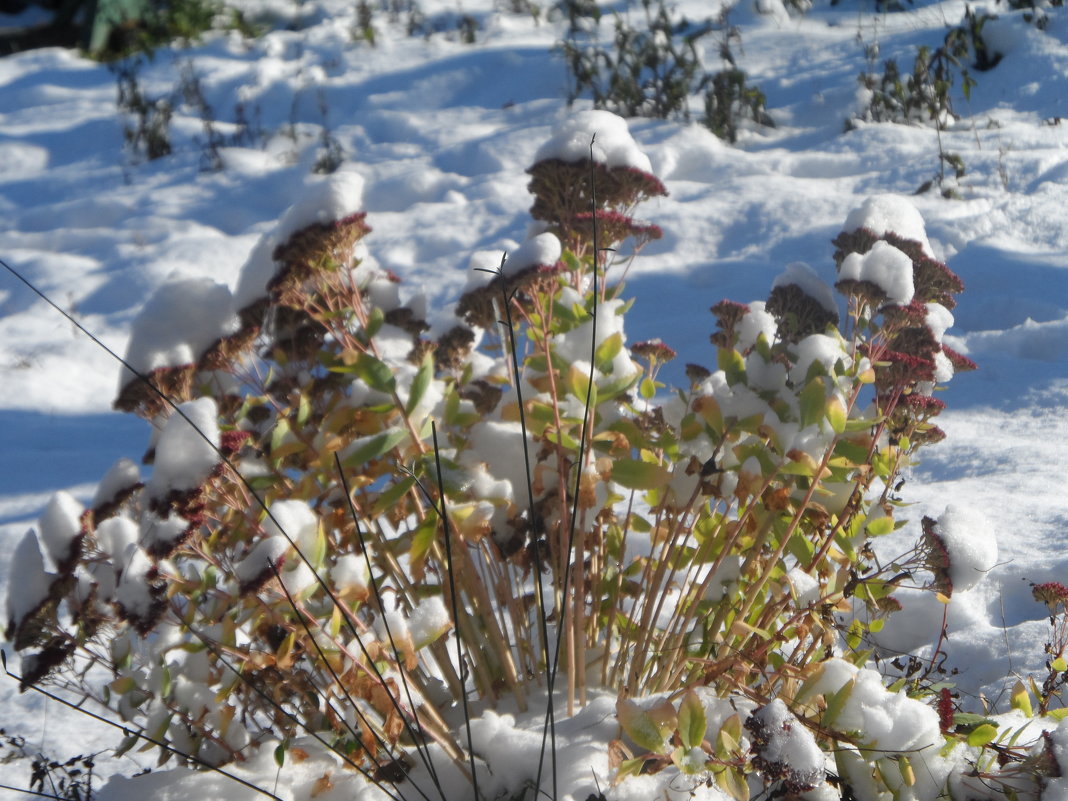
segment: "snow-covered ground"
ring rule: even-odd
[[[52,48],[0,59],[0,255],[115,350],[123,352],[130,323],[154,289],[176,273],[233,283],[252,246],[310,181],[327,130],[345,152],[343,166],[364,178],[370,255],[435,301],[456,297],[476,251],[512,249],[525,238],[530,201],[524,171],[567,110],[568,75],[555,45],[566,23],[544,5],[539,21],[490,0],[462,0],[459,8],[479,23],[474,46],[456,34],[457,3],[435,0],[422,5],[428,19],[450,30],[414,38],[378,11],[376,46],[354,40],[355,5],[347,0],[243,1],[250,11],[271,10],[271,31],[254,40],[220,33],[189,49],[160,50],[139,74],[146,96],[160,97],[197,82],[221,136],[221,171],[208,171],[207,133],[197,110],[180,104],[170,127],[173,155],[146,163],[122,147],[125,119],[116,108],[116,79],[107,66]],[[960,155],[966,168],[953,201],[933,191],[911,198],[924,217],[933,249],[967,284],[946,341],[981,365],[951,382],[940,424],[949,436],[912,469],[901,495],[915,504],[906,534],[915,537],[922,514],[938,516],[949,503],[982,511],[998,533],[999,564],[976,588],[952,598],[946,647],[960,687],[1006,708],[1006,677],[1040,675],[1048,629],[1046,610],[1031,598],[1030,583],[1062,579],[1068,566],[1068,495],[1064,488],[1068,415],[1068,122],[1068,14],[1052,8],[1044,31],[1026,22],[1021,13],[993,6],[983,34],[1002,62],[976,77],[970,98],[954,96],[960,118],[941,133],[943,149]],[[777,128],[745,131],[735,147],[695,123],[634,119],[629,128],[671,194],[641,209],[666,235],[643,251],[629,272],[627,294],[638,299],[627,325],[632,341],[660,336],[681,355],[661,376],[681,382],[683,363],[712,361],[710,305],[723,298],[759,300],[788,262],[803,261],[833,280],[832,240],[850,211],[872,193],[910,194],[938,173],[938,140],[933,127],[844,123],[861,108],[857,82],[871,44],[909,70],[917,44],[937,45],[965,11],[959,0],[882,13],[854,0],[792,16],[774,2],[742,1],[729,17],[743,37],[733,48],[739,64],[764,92]],[[0,596],[13,547],[55,490],[66,489],[85,501],[106,469],[120,456],[140,456],[148,437],[142,421],[109,411],[120,376],[116,362],[10,276],[0,273]],[[109,738],[81,718],[1,680],[0,727],[47,751],[67,755],[103,748]],[[885,644],[924,654],[941,625],[941,609],[919,602],[886,627]],[[716,10],[700,0],[683,0],[678,11],[698,21]],[[709,70],[721,67],[712,35],[699,41]],[[234,137],[239,113],[250,123],[245,137]],[[124,761],[105,770],[130,774],[139,767]],[[26,781],[8,765],[0,783]]]

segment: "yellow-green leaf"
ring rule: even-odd
[[[841,399],[837,395],[833,395],[826,403],[826,416],[834,432],[840,434],[844,432],[847,420],[847,410]]]
[[[645,709],[629,699],[621,699],[617,705],[617,717],[623,730],[633,742],[650,753],[662,753],[666,750],[667,737],[675,726],[675,711],[669,702],[665,702],[671,713],[667,715],[662,708],[663,704],[659,704],[649,709]]]
[[[694,691],[690,690],[684,696],[679,706],[678,715],[678,730],[681,743],[685,749],[691,749],[699,747],[704,740],[707,724],[705,709],[700,699]]]
[[[967,740],[968,745],[974,747],[981,747],[993,741],[997,735],[997,730],[996,726],[989,724],[982,724],[975,729],[968,735]]]
[[[671,478],[671,473],[664,466],[654,463],[631,459],[617,459],[612,465],[612,480],[629,489],[648,490],[662,487],[668,484]]]
[[[1017,680],[1012,690],[1011,697],[1011,704],[1012,708],[1017,709],[1024,713],[1028,718],[1033,717],[1033,710],[1029,693],[1022,681]]]

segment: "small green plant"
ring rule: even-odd
[[[574,82],[568,96],[569,104],[588,92],[592,97],[595,108],[603,108],[625,116],[690,119],[692,96],[704,93],[704,113],[701,121],[717,136],[736,142],[741,121],[749,120],[768,127],[774,124],[765,108],[765,98],[758,88],[747,85],[745,74],[735,63],[730,44],[740,36],[737,28],[729,24],[726,9],[718,21],[694,25],[683,19],[675,21],[662,0],[643,0],[645,27],[635,28],[623,15],[614,17],[614,39],[610,49],[594,44],[601,11],[597,7],[569,1],[564,7],[569,17],[568,35],[560,46]],[[713,32],[720,35],[719,53],[728,67],[713,75],[704,70],[698,50],[699,41]]]
[[[166,96],[151,98],[144,93],[140,80],[140,72],[145,62],[142,56],[133,56],[124,60],[113,62],[109,67],[116,77],[117,85],[117,103],[120,111],[128,116],[124,129],[125,144],[138,157],[142,157],[150,161],[169,155],[172,151],[169,127],[174,112],[170,98]]]
[[[976,14],[967,7],[963,23],[948,31],[941,46],[933,50],[926,46],[919,46],[910,75],[903,75],[895,57],[885,60],[881,75],[877,75],[874,67],[879,48],[870,44],[867,49],[869,69],[859,76],[859,81],[868,94],[867,106],[857,119],[873,122],[891,122],[903,124],[932,125],[936,132],[939,158],[937,175],[919,187],[917,194],[925,192],[937,183],[944,197],[958,197],[957,184],[967,171],[959,154],[947,151],[943,145],[943,133],[958,116],[953,108],[952,95],[954,85],[959,82],[960,90],[966,101],[976,84],[969,67],[982,71],[994,68],[1000,59],[1000,54],[990,52],[982,36],[982,28],[992,16]],[[952,169],[952,176],[947,176],[946,167]],[[846,126],[848,130],[854,124],[851,119]]]
[[[758,88],[748,85],[745,73],[737,69],[725,69],[712,76],[709,87],[705,91],[703,124],[718,137],[733,143],[737,141],[739,123],[744,120],[749,120],[768,127],[774,127],[774,122],[766,111],[766,98]]]

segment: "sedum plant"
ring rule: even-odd
[[[942,342],[962,282],[933,256],[917,211],[896,197],[873,198],[850,214],[836,245],[834,290],[805,265],[789,265],[764,302],[715,304],[714,362],[687,366],[689,386],[668,390],[659,373],[675,352],[661,341],[627,343],[625,267],[661,230],[634,217],[638,204],[667,193],[620,119],[604,111],[571,116],[539,151],[529,172],[534,236],[498,264],[480,266],[446,314],[435,316],[365,255],[359,179],[341,171],[313,185],[251,253],[234,290],[201,278],[164,285],[135,322],[116,406],[150,420],[149,477],[127,459],[108,472],[88,508],[59,493],[16,550],[5,634],[22,654],[22,686],[60,685],[128,720],[127,749],[143,739],[168,758],[210,766],[247,761],[272,742],[279,765],[313,740],[392,798],[579,793],[543,778],[543,761],[506,786],[492,776],[494,709],[544,719],[543,756],[558,712],[613,709],[619,726],[605,756],[617,786],[652,776],[681,777],[707,798],[840,793],[859,798],[935,798],[970,764],[987,767],[997,740],[973,736],[984,724],[957,714],[947,689],[915,676],[888,688],[862,648],[898,605],[892,594],[905,581],[922,581],[946,601],[988,566],[971,518],[954,511],[923,522],[924,541],[899,561],[880,564],[870,542],[903,526],[895,485],[921,449],[939,441],[937,386],[973,365]]]

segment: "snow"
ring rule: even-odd
[[[200,398],[177,405],[177,410],[167,419],[157,441],[153,474],[147,487],[151,496],[162,498],[172,491],[184,491],[199,487],[209,476],[221,459],[216,450],[219,443],[219,432],[215,402],[210,398]]]
[[[17,626],[25,616],[38,607],[48,596],[53,576],[45,571],[43,558],[36,533],[31,529],[26,531],[16,548],[11,558],[11,573],[9,578],[6,596],[7,604],[7,621],[9,625]]]
[[[61,491],[54,495],[38,520],[38,528],[39,536],[54,564],[58,566],[70,557],[70,550],[73,542],[81,530],[81,516],[85,507],[67,492]]]
[[[846,232],[852,232],[864,227],[879,237],[889,233],[895,234],[899,237],[921,243],[927,255],[934,256],[927,235],[923,217],[913,204],[900,196],[884,194],[867,198],[861,206],[851,211],[848,216],[842,230]]]
[[[240,327],[229,288],[210,279],[201,277],[185,279],[179,278],[161,286],[148,301],[132,324],[130,339],[124,360],[141,376],[160,368],[195,365],[204,351],[218,339],[235,333]],[[127,371],[123,371],[120,388],[138,379]]]
[[[342,220],[362,210],[363,180],[357,173],[346,171],[313,180],[308,184],[295,202],[287,208],[272,231],[264,235],[254,247],[240,272],[234,291],[234,305],[239,311],[265,295],[267,287],[275,275],[277,267],[274,257],[275,248],[285,243],[293,234],[313,224],[323,225]]]
[[[913,299],[914,289],[912,260],[902,251],[887,242],[881,240],[876,242],[868,252],[863,254],[849,253],[843,261],[839,269],[839,279],[866,282],[876,285],[885,295],[890,303],[905,305]]]
[[[802,262],[794,262],[787,265],[785,270],[772,281],[771,288],[773,289],[785,286],[796,286],[807,295],[818,302],[822,308],[837,313],[837,301],[832,287],[826,283],[812,267]]]
[[[910,59],[916,44],[938,45],[964,8],[955,0],[876,15],[845,5],[818,4],[802,18],[775,4],[771,17],[741,6],[731,15],[746,44],[734,56],[765,94],[778,128],[746,131],[732,148],[695,123],[621,119],[562,100],[567,78],[552,48],[567,21],[518,19],[487,0],[463,0],[484,25],[474,48],[437,33],[424,41],[377,17],[379,47],[351,42],[354,4],[340,0],[279,1],[244,5],[283,23],[254,41],[219,34],[187,49],[165,49],[141,72],[146,91],[157,96],[174,89],[180,62],[192,58],[220,123],[235,126],[235,102],[262,121],[263,140],[223,146],[223,172],[201,172],[203,124],[191,108],[177,106],[173,157],[144,163],[123,150],[113,74],[72,51],[40,50],[0,58],[0,235],[7,260],[120,353],[126,352],[145,369],[191,363],[216,338],[233,330],[233,312],[261,296],[275,271],[274,248],[300,227],[368,211],[370,261],[403,277],[402,286],[369,269],[368,291],[388,309],[417,288],[433,313],[461,291],[475,262],[495,268],[528,234],[524,170],[539,158],[586,159],[592,134],[599,163],[654,172],[672,193],[641,209],[666,232],[630,265],[624,297],[638,299],[626,325],[632,342],[660,337],[680,354],[658,378],[685,387],[684,363],[713,364],[708,306],[725,296],[751,305],[739,328],[744,348],[776,333],[761,300],[780,273],[831,308],[797,263],[830,277],[834,235],[861,227],[910,239],[960,273],[968,287],[952,313],[929,305],[926,322],[937,338],[980,364],[939,395],[949,406],[937,422],[949,435],[903,475],[906,527],[887,538],[886,555],[915,540],[923,513],[938,518],[955,570],[943,650],[964,697],[981,693],[1004,710],[1006,676],[1043,677],[1048,612],[1030,597],[1029,583],[1062,579],[1068,564],[1062,445],[1068,438],[1068,170],[1063,122],[1068,86],[1067,19],[1054,7],[1044,31],[1002,8],[983,32],[1003,61],[978,79],[967,101],[954,89],[959,119],[941,131],[942,144],[966,163],[959,202],[913,192],[938,170],[938,140],[930,127],[864,123],[843,134],[843,119],[856,112],[857,74],[866,67],[864,44],[879,44],[881,58]],[[47,565],[71,535],[76,504],[95,505],[141,479],[129,460],[101,478],[118,457],[139,457],[147,438],[143,423],[108,413],[121,372],[111,359],[12,280],[2,278],[0,296],[0,586],[16,612],[27,613],[47,595]],[[562,774],[580,801],[602,788],[610,800],[689,796],[690,787],[665,787],[658,774],[611,788],[603,744],[616,736],[612,705],[596,698],[561,741]],[[843,715],[885,748],[921,747],[933,738],[937,721],[838,659],[822,667],[828,687],[857,681]],[[0,686],[0,729],[30,736],[46,752],[97,749],[114,742],[113,731],[91,732],[84,719],[9,683]],[[157,444],[151,494],[193,489],[216,468],[218,455],[173,415]],[[257,797],[222,776],[178,769],[111,781],[106,798]],[[926,595],[902,589],[903,619],[891,617],[876,644],[931,659],[947,607]],[[97,542],[121,567],[134,560],[120,593],[137,607],[146,605],[141,536],[160,521],[112,518],[96,529]],[[526,481],[513,424],[489,419],[473,432],[491,456],[485,497],[509,499]],[[234,772],[302,800],[333,763],[316,756],[278,771],[267,744]],[[881,243],[848,266],[900,304],[911,296],[903,257]],[[540,718],[500,715],[489,730],[506,769],[531,764],[525,733],[540,732]],[[706,382],[729,414],[765,414],[767,403],[716,374]],[[326,178],[309,176],[326,126],[346,151],[342,171]],[[238,566],[238,580],[255,578],[290,546],[269,535]],[[370,797],[357,778],[335,769],[328,799]],[[333,569],[358,588],[364,567],[343,557]],[[25,534],[58,490],[49,528]],[[684,0],[678,10],[696,21],[710,14],[707,4]],[[577,361],[589,360],[589,341],[562,342]],[[698,41],[707,67],[720,63],[711,39]],[[1056,754],[1068,749],[1065,724],[1053,734]],[[135,773],[142,763],[102,766],[102,772]],[[211,413],[201,408],[194,419],[212,436]],[[456,9],[440,0],[426,0],[427,13]],[[1065,793],[1063,780],[1049,781],[1049,797]],[[697,799],[718,797],[720,791],[699,785]],[[798,595],[814,599],[813,588],[794,582]],[[597,323],[602,336],[613,329],[608,315]],[[93,576],[109,599],[108,575]],[[766,387],[783,379],[769,367]]]
[[[968,590],[976,586],[995,566],[998,560],[998,549],[997,540],[988,520],[978,509],[952,504],[947,507],[934,526],[934,530],[949,554],[949,570],[954,592]]]
[[[554,234],[546,232],[533,237],[525,242],[509,255],[503,266],[503,275],[514,275],[528,268],[540,266],[551,267],[555,265],[561,256],[561,245],[559,239]]]
[[[653,172],[650,160],[641,150],[630,134],[626,121],[617,115],[601,110],[587,110],[573,114],[557,125],[551,138],[539,148],[534,158],[535,162],[551,159],[573,162],[590,158],[591,144],[594,161],[610,168],[622,167],[636,169],[648,173]]]

